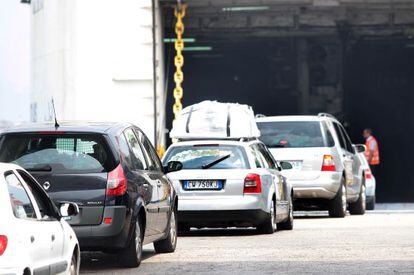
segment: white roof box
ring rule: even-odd
[[[234,103],[222,103],[215,101],[203,101],[203,102],[186,107],[181,112],[179,116],[174,122],[173,127],[170,133],[170,137],[174,139],[203,139],[207,138],[212,139],[229,139],[252,138],[257,138],[261,135],[256,123],[253,110],[250,106]]]

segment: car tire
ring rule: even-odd
[[[77,256],[75,251],[72,256],[71,262],[69,270],[69,274],[72,275],[78,275],[79,273],[78,265],[78,261]]]
[[[288,219],[285,221],[277,224],[277,229],[280,230],[292,230],[293,228],[293,220],[294,222],[293,213],[293,201],[292,196],[289,201],[289,210]]]
[[[366,210],[374,210],[375,208],[376,198],[374,195],[372,198],[368,200],[367,198],[367,201],[366,206]]]
[[[141,262],[142,256],[143,236],[144,236],[143,232],[143,228],[141,224],[141,222],[138,217],[137,219],[130,242],[126,248],[121,252],[119,256],[120,256],[119,260],[121,264],[123,267],[134,268],[139,266]]]
[[[347,204],[346,193],[345,180],[346,179],[342,178],[341,183],[341,185],[334,199],[330,201],[329,216],[332,217],[340,217],[342,218],[346,216],[346,212]]]
[[[366,206],[366,190],[365,183],[362,183],[360,193],[358,199],[355,203],[351,203],[349,206],[349,210],[350,214],[355,215],[361,215],[365,214]]]
[[[257,231],[262,234],[273,234],[276,230],[277,229],[276,222],[276,208],[275,201],[276,200],[272,199],[269,211],[271,213],[268,213],[265,221],[259,225],[257,227]]]
[[[170,217],[167,236],[166,238],[159,241],[154,242],[154,246],[156,254],[157,253],[171,253],[175,251],[177,243],[177,233],[178,229],[177,224],[177,211],[173,210]]]

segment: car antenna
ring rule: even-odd
[[[56,111],[53,96],[52,98],[52,106],[54,114],[55,129],[56,128],[58,128],[60,126],[57,120]]]

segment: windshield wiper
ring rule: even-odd
[[[36,165],[32,167],[26,168],[25,169],[30,172],[43,171],[48,172],[52,171],[52,167],[48,164],[44,164],[46,165]]]
[[[214,161],[207,164],[204,164],[202,167],[202,169],[207,169],[225,160],[231,156],[231,154],[227,154],[229,155],[226,155],[215,160]]]

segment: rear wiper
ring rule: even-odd
[[[36,165],[32,167],[29,168],[25,168],[26,170],[30,172],[43,171],[49,172],[52,171],[52,167],[48,164],[44,164],[46,165]]]
[[[207,164],[204,164],[202,167],[202,169],[207,169],[223,161],[231,156],[231,154],[227,154],[229,155],[226,155],[215,160],[214,161]]]

